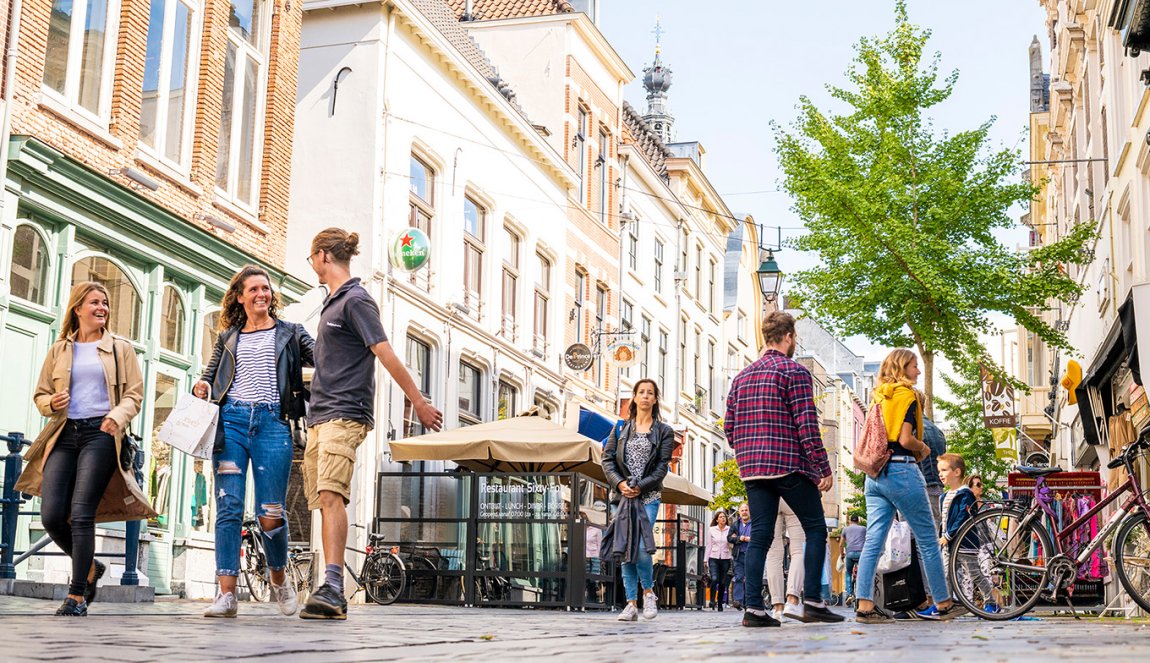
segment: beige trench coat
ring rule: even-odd
[[[54,393],[70,388],[73,353],[73,338],[59,340],[52,345],[44,362],[34,396],[34,401],[41,414],[50,419],[25,455],[25,466],[15,488],[22,492],[40,497],[43,467],[67,421],[67,408],[53,412],[50,399]],[[105,330],[97,346],[100,359],[103,365],[111,408],[107,416],[117,423],[120,431],[115,440],[118,460],[123,434],[128,424],[140,411],[143,393],[143,379],[138,360],[130,343]],[[123,470],[117,461],[117,471],[113,476],[97,509],[96,522],[103,522],[148,519],[157,515],[138,486],[133,475]],[[119,360],[120,402],[115,402],[117,392],[114,350]]]

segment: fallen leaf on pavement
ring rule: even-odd
[[[485,634],[480,636],[479,636],[481,640],[488,641],[492,641],[496,637],[492,634]]]
[[[973,639],[977,639],[983,641],[989,641],[989,638],[985,636],[976,634],[971,636]]]

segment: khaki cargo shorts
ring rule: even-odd
[[[366,437],[370,429],[366,424],[345,419],[340,419],[321,423],[308,429],[308,438],[302,466],[305,492],[310,510],[321,509],[319,491],[329,491],[341,495],[346,505],[350,500],[350,487],[353,475],[357,449]]]

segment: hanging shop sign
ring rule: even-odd
[[[587,345],[580,343],[574,343],[568,347],[564,353],[564,361],[567,367],[573,370],[580,371],[584,371],[590,368],[593,362],[594,358],[592,351]]]
[[[614,364],[619,368],[628,368],[640,362],[639,347],[633,343],[625,341],[620,341],[608,345],[608,352]]]
[[[1018,430],[1015,428],[993,428],[991,431],[995,446],[995,455],[997,459],[1014,462],[1018,462],[1019,457],[1018,446]]]
[[[392,243],[389,253],[390,263],[394,268],[410,272],[414,272],[428,264],[430,256],[430,241],[426,233],[417,227],[409,227],[397,235]]]
[[[983,366],[980,367],[984,424],[986,428],[992,429],[1017,427],[1017,412],[1014,388],[1008,383],[1003,382]]]

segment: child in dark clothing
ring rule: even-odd
[[[949,546],[961,526],[977,512],[977,497],[965,483],[966,468],[964,459],[960,454],[948,453],[938,456],[938,474],[948,490],[940,497],[940,511],[941,519],[939,544],[945,553],[950,553]],[[984,609],[988,612],[999,612],[1000,596],[983,572],[978,562],[977,551],[980,545],[977,535],[971,531],[959,544],[959,566],[964,570],[967,577],[977,585],[984,598]]]

